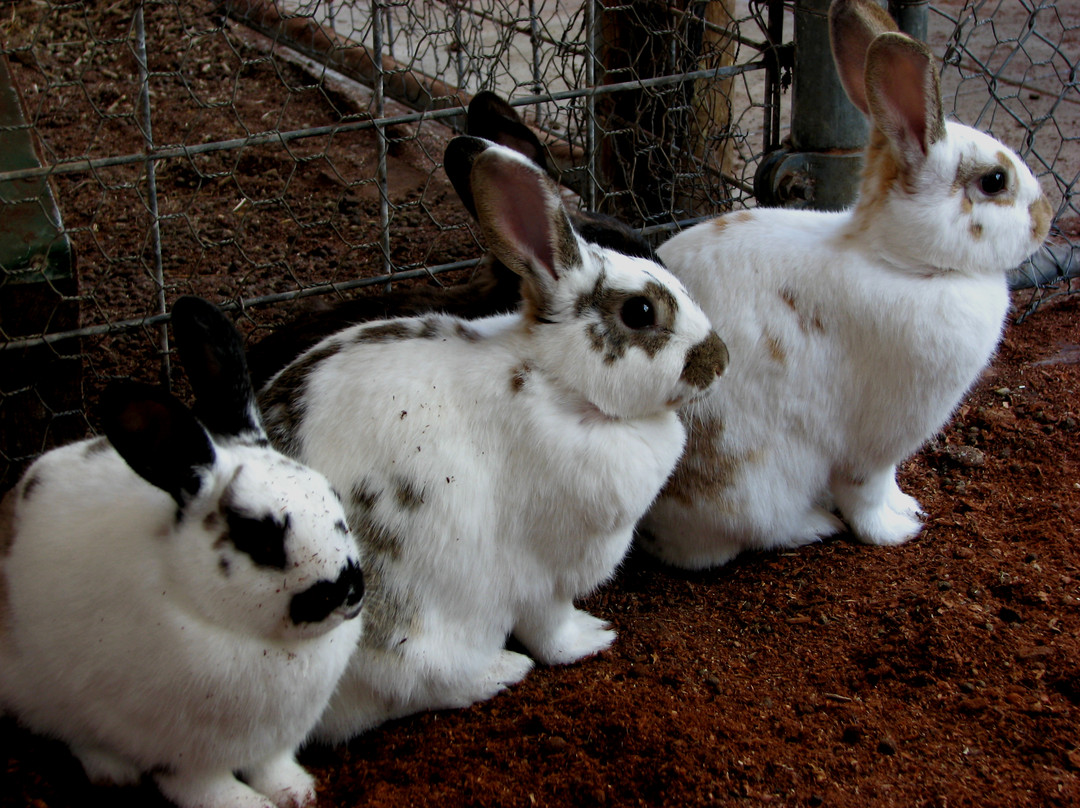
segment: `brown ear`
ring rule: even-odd
[[[879,35],[871,44],[867,54],[866,88],[871,120],[890,142],[898,159],[909,169],[921,164],[933,144],[945,136],[945,125],[937,70],[934,58],[926,45],[898,32]]]
[[[885,10],[872,0],[834,0],[829,10],[829,26],[831,47],[840,80],[850,100],[865,115],[870,115],[865,83],[865,68],[868,49],[872,41],[880,34],[898,30],[896,24]]]
[[[561,276],[582,264],[577,240],[554,183],[539,167],[506,148],[493,146],[476,156],[471,169],[470,182],[479,222],[489,249],[502,263],[526,279],[523,294],[540,296],[531,302],[543,309],[548,295]]]

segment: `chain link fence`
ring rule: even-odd
[[[16,0],[0,13],[0,491],[38,452],[91,430],[98,391],[114,376],[172,380],[166,319],[173,299],[197,293],[236,312],[238,325],[254,341],[297,312],[394,284],[456,282],[472,268],[482,249],[440,166],[445,144],[463,127],[466,104],[481,89],[508,97],[546,143],[572,204],[620,216],[656,239],[714,212],[755,204],[755,176],[763,158],[780,146],[788,129],[792,15],[803,4],[768,0],[651,2],[483,0],[468,3],[337,0],[75,2]],[[1056,209],[1055,247],[1020,274],[1016,284],[1033,286],[1027,312],[1048,295],[1069,288],[1077,223],[1079,15],[1069,2],[941,0],[929,9],[927,39],[942,58],[946,103],[960,120],[989,130],[1017,149],[1039,175]]]

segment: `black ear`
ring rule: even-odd
[[[198,491],[200,486],[200,470],[213,465],[215,452],[209,436],[191,412],[173,396],[159,388],[132,382],[114,382],[107,387],[102,397],[103,425],[106,436],[121,456],[134,471],[153,485],[169,493],[181,508]]]
[[[528,158],[544,171],[550,173],[545,150],[538,138],[506,100],[491,91],[482,91],[475,96],[469,104],[467,116],[467,131],[468,135],[485,139],[510,148]]]
[[[195,397],[194,413],[207,429],[216,436],[257,440],[265,437],[248,371],[241,337],[222,311],[209,302],[195,296],[185,296],[176,301],[172,310],[172,320],[179,356],[190,381]]]
[[[484,151],[493,144],[477,137],[459,136],[451,140],[444,154],[444,168],[461,201],[474,219],[478,216],[471,184],[471,174],[473,162]]]

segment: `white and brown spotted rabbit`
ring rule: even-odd
[[[902,544],[921,530],[920,505],[897,488],[896,467],[942,426],[995,351],[1008,304],[1005,272],[1036,250],[1047,234],[1051,210],[1034,177],[1014,152],[986,134],[944,119],[935,61],[926,46],[898,32],[889,16],[871,0],[836,0],[830,10],[833,53],[846,92],[873,124],[859,197],[853,209],[838,213],[763,208],[734,213],[691,227],[657,250],[722,332],[732,354],[729,374],[709,397],[683,410],[689,436],[686,457],[643,523],[647,547],[671,564],[692,568],[723,564],[745,549],[795,547],[841,531],[844,520],[859,540],[882,545]]]
[[[515,310],[521,299],[519,276],[490,252],[485,253],[467,281],[449,286],[419,285],[413,288],[395,288],[382,294],[366,294],[301,314],[249,348],[248,361],[253,381],[258,388],[289,362],[323,338],[356,323],[439,311],[469,320]],[[468,134],[511,148],[526,157],[544,171],[552,173],[544,146],[507,101],[490,91],[482,91],[472,98],[467,111]],[[587,242],[632,256],[656,259],[654,249],[640,234],[619,219],[574,208],[567,211],[574,231]],[[469,182],[468,164],[446,166],[449,177],[464,206],[475,219],[476,211]]]
[[[66,742],[94,782],[124,784],[149,774],[166,797],[184,808],[299,808],[315,801],[314,781],[293,756],[317,720],[357,642],[363,584],[356,545],[347,528],[341,502],[324,477],[269,447],[259,420],[238,334],[215,306],[196,298],[181,298],[172,310],[177,345],[197,399],[195,414],[160,389],[126,382],[109,388],[103,401],[105,436],[54,449],[35,461],[0,506],[0,704],[29,728]]]
[[[366,578],[365,632],[315,736],[340,741],[389,719],[426,709],[460,707],[488,698],[523,678],[536,660],[548,664],[571,663],[609,647],[615,634],[605,622],[574,607],[574,602],[608,579],[628,550],[635,525],[674,468],[686,438],[676,409],[707,392],[726,363],[726,348],[677,280],[653,260],[589,244],[574,232],[553,183],[539,167],[512,150],[473,137],[452,140],[446,155],[447,169],[468,178],[469,194],[490,251],[521,278],[523,305],[516,313],[466,321],[444,314],[380,321],[348,328],[320,342],[278,373],[259,394],[270,438],[279,448],[322,471],[345,497],[349,521],[361,547]],[[505,647],[512,633],[533,658]]]

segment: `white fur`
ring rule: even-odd
[[[882,178],[868,169],[857,206],[842,213],[765,209],[735,213],[693,227],[664,243],[658,252],[710,317],[732,352],[729,373],[707,399],[687,406],[682,415],[691,433],[685,458],[642,524],[646,547],[671,564],[693,569],[726,563],[743,550],[795,547],[843,530],[834,508],[862,542],[886,545],[904,543],[921,529],[919,504],[896,487],[895,468],[941,427],[993,354],[1009,301],[1004,273],[1040,246],[1049,212],[1036,180],[1012,151],[983,133],[950,122],[906,187],[896,181],[881,198]],[[970,189],[955,187],[958,164],[998,164],[1003,154],[1012,168],[1009,204],[977,199],[971,207],[963,202]]]
[[[606,623],[575,608],[573,602],[609,578],[629,547],[634,526],[667,478],[683,447],[684,433],[675,411],[678,404],[704,392],[681,379],[690,349],[715,336],[703,314],[661,265],[585,244],[566,227],[580,254],[580,266],[556,267],[561,279],[553,285],[545,267],[528,271],[527,307],[537,307],[535,284],[552,284],[543,302],[544,323],[520,313],[467,322],[441,315],[392,321],[413,331],[425,327],[436,336],[373,342],[362,337],[387,323],[358,325],[322,342],[308,356],[337,344],[341,350],[315,365],[302,392],[303,418],[294,434],[296,457],[322,471],[343,492],[369,577],[365,634],[316,734],[336,742],[395,717],[425,709],[459,707],[489,698],[526,675],[534,660],[503,647],[512,632],[535,659],[546,664],[569,663],[607,648],[616,636]],[[668,290],[679,307],[667,344],[652,357],[635,345],[609,363],[590,343],[585,327],[597,316],[576,306],[594,287],[603,272],[607,288],[634,295],[654,282]],[[493,146],[482,158],[513,174],[533,175],[553,218],[563,215],[548,181],[524,159]],[[498,256],[509,265],[541,262],[523,243]],[[483,226],[487,180],[479,180],[472,179]],[[273,404],[265,411],[272,438],[281,414]],[[270,400],[281,375],[262,392],[264,408]],[[398,493],[406,483],[411,493],[406,503]]]
[[[320,581],[336,581],[347,564],[357,564],[356,542],[342,529],[344,517],[340,502],[323,477],[267,447],[230,440],[214,441],[214,463],[199,470],[199,489],[183,504],[133,471],[104,436],[55,449],[36,460],[0,506],[0,700],[29,728],[67,742],[93,782],[127,784],[150,772],[164,795],[181,806],[212,808],[231,806],[302,806],[314,802],[314,781],[292,757],[325,706],[361,631],[356,604],[340,606],[319,622],[293,624],[289,610],[292,597]],[[230,506],[253,517],[289,515],[285,544],[288,560],[283,570],[256,565],[251,557],[221,538],[222,496],[227,489]]]

